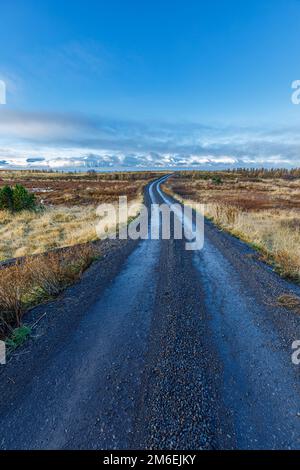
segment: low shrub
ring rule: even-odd
[[[69,285],[81,277],[83,272],[99,254],[98,250],[92,245],[79,245],[58,252],[54,252],[33,257],[29,257],[11,266],[0,268],[0,336],[4,337],[14,327],[20,327],[23,314],[28,309],[44,300],[53,298]]]
[[[25,326],[20,326],[22,327],[15,328],[12,333],[10,337],[6,340],[6,344],[10,350],[14,350],[23,344],[30,335],[31,334],[31,330],[29,327]]]
[[[212,182],[216,185],[218,185],[222,184],[222,180],[220,176],[216,175],[215,174],[212,178]]]
[[[6,185],[0,189],[0,209],[4,210],[8,210],[12,212],[19,212],[23,210],[31,210],[35,209],[36,205],[35,194],[31,193],[24,187],[22,185],[16,184],[13,188],[7,185]]]

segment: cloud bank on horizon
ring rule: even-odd
[[[142,169],[233,168],[242,166],[289,167],[299,166],[300,144],[300,134],[293,128],[267,129],[229,126],[223,127],[203,125],[192,123],[168,123],[120,121],[82,115],[23,112],[2,109],[0,113],[0,168],[40,168],[74,170],[95,169]]]

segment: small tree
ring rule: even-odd
[[[13,210],[13,191],[11,187],[7,185],[4,186],[4,187],[0,189],[0,209],[5,210]]]
[[[16,184],[16,185],[13,190],[13,210],[16,211],[20,211],[25,209],[29,210],[35,208],[36,203],[35,198],[35,194],[31,193],[24,187],[22,185]]]
[[[213,183],[217,185],[218,185],[222,184],[222,180],[220,176],[218,175],[214,175],[212,179]]]

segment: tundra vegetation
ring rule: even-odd
[[[9,333],[14,338],[13,328],[20,328],[25,310],[39,303],[57,296],[62,290],[80,277],[82,273],[100,253],[97,243],[91,243],[97,240],[96,225],[99,219],[96,213],[97,206],[102,203],[117,203],[119,196],[127,196],[129,202],[142,202],[144,186],[151,180],[162,175],[154,172],[86,173],[64,173],[40,171],[0,171],[0,261],[16,258],[14,263],[0,266],[0,336],[4,337]]]
[[[146,172],[95,173],[69,173],[43,172],[37,171],[0,171],[0,213],[0,260],[45,252],[54,249],[97,240],[96,225],[98,219],[95,208],[102,203],[117,203],[119,196],[127,196],[129,202],[142,202],[144,186],[152,179],[156,177],[158,173]],[[15,211],[8,205],[1,206],[1,192],[11,190],[12,186],[25,189],[35,202],[33,203],[40,208],[34,211],[29,210]]]
[[[205,216],[210,219],[217,225],[250,244],[260,251],[262,257],[273,265],[280,274],[299,282],[300,278],[300,168],[290,170],[280,169],[240,169],[224,171],[188,171],[178,172],[164,184],[164,190],[185,202],[195,202],[204,204]]]

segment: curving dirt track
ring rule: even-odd
[[[300,338],[300,317],[276,304],[279,295],[290,292],[300,295],[300,289],[282,279],[258,259],[254,250],[205,221],[205,244],[201,251],[186,251],[184,240],[113,241],[110,245],[106,255],[86,272],[81,281],[70,288],[56,301],[37,308],[28,317],[29,323],[46,313],[34,330],[33,338],[14,355],[7,366],[1,366],[0,403],[0,449],[279,449],[300,449],[300,366],[293,365],[291,358],[293,341]],[[173,202],[161,191],[159,180],[147,187],[145,197],[148,203]]]

